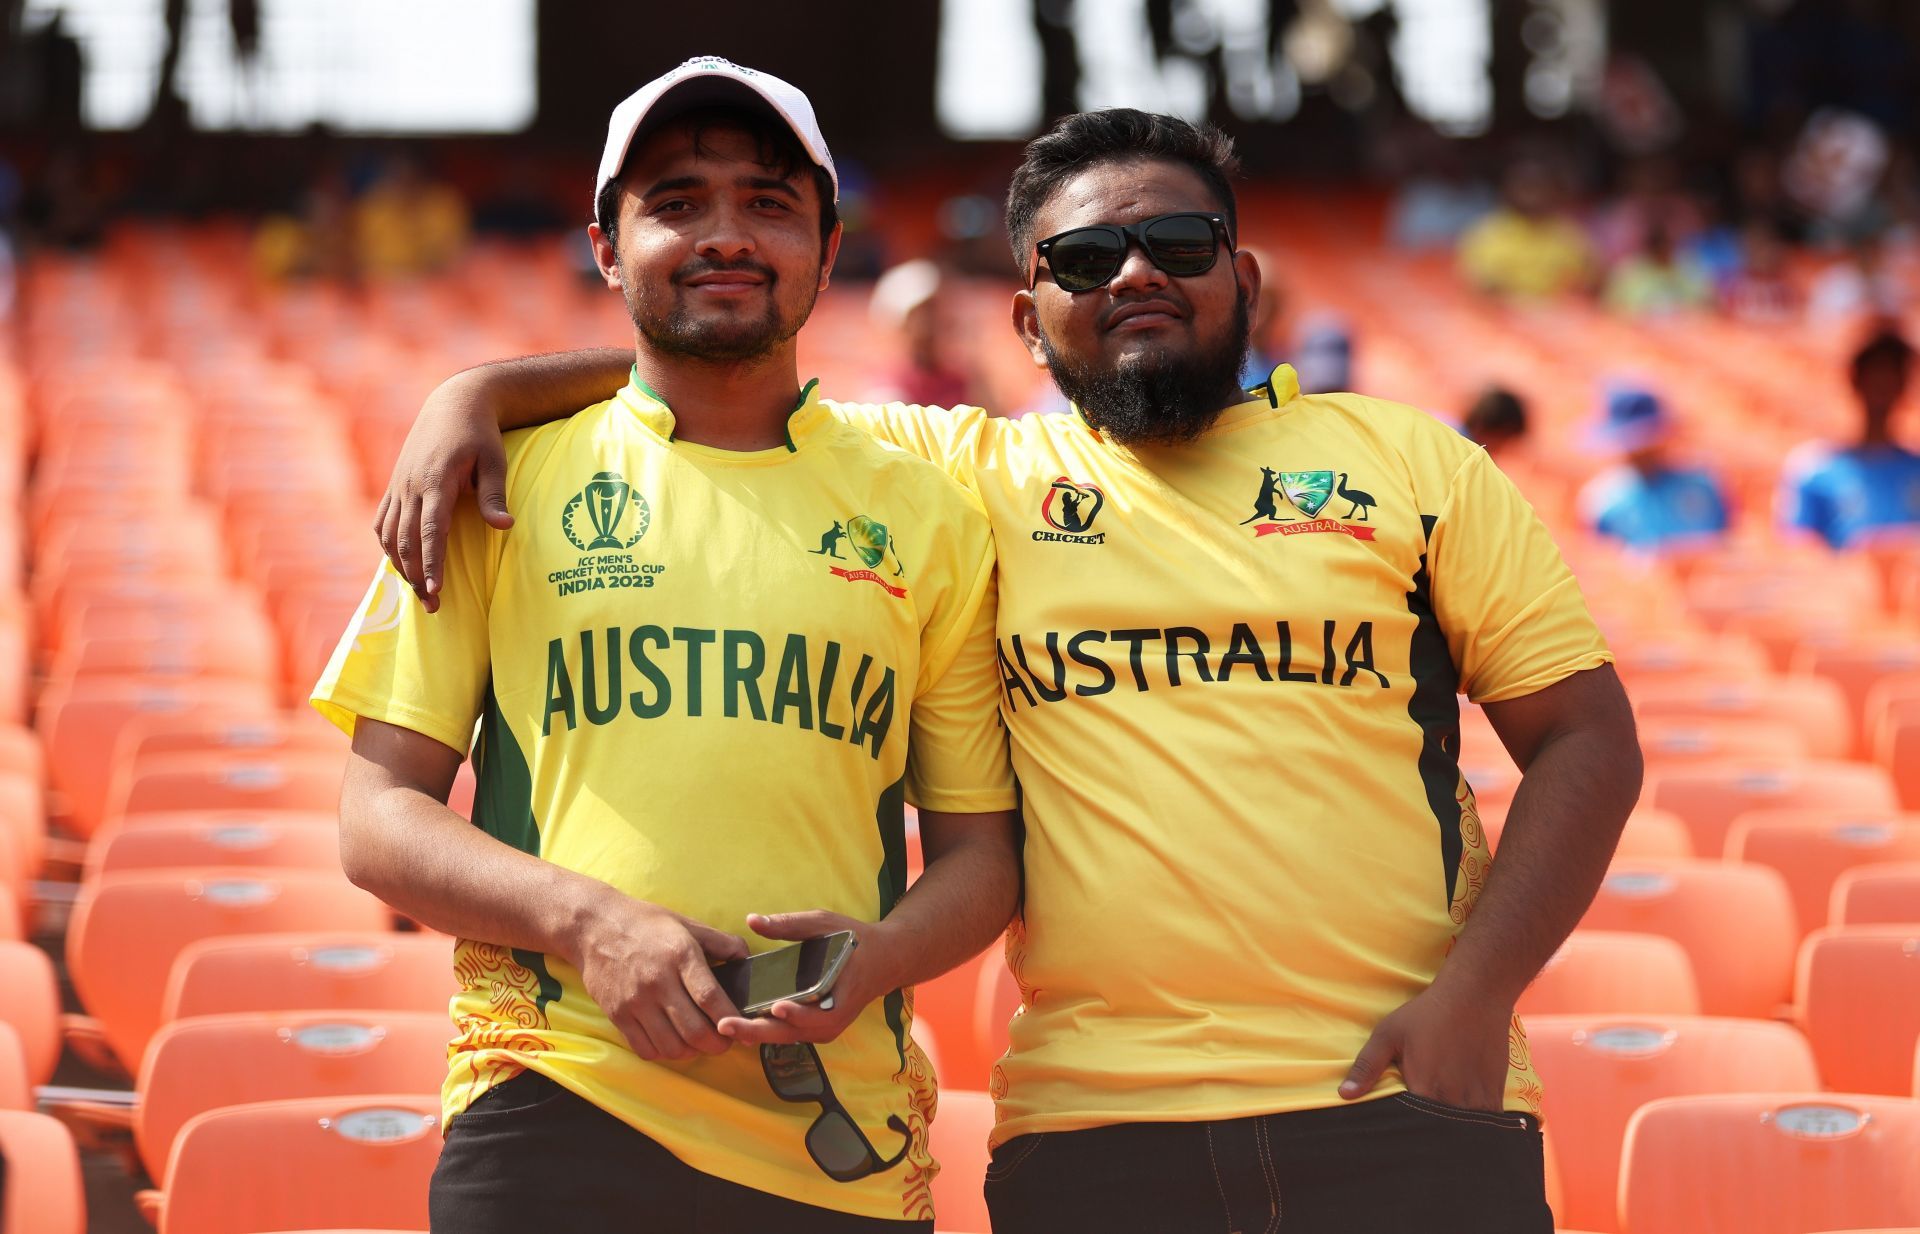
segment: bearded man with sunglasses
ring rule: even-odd
[[[839,242],[833,163],[806,97],[785,82],[716,58],[699,58],[646,85],[612,113],[589,233],[605,284],[622,294],[635,327],[627,384],[560,422],[513,435],[505,483],[529,518],[509,536],[466,511],[449,521],[443,616],[432,620],[390,568],[379,576],[314,693],[315,705],[354,736],[342,802],[342,864],[353,879],[427,925],[458,937],[444,1145],[429,1194],[434,1231],[634,1230],[744,1234],[931,1234],[933,1078],[901,990],[975,955],[1006,927],[1018,892],[1012,781],[996,707],[992,535],[976,498],[934,467],[838,422],[797,374],[795,337],[825,285]],[[840,931],[858,942],[824,1001],[780,1001],[765,1018],[743,1019],[710,966]],[[473,825],[443,804],[478,722]],[[918,804],[926,873],[908,892],[903,802]],[[829,528],[842,533],[830,563],[816,554]]]
[[[1482,451],[1418,410],[1348,394],[1303,396],[1286,365],[1249,392],[1236,386],[1262,273],[1238,241],[1230,143],[1174,118],[1114,109],[1068,117],[1030,146],[1008,192],[1008,231],[1024,285],[1012,300],[1016,333],[1074,404],[1073,413],[1002,421],[977,410],[836,404],[835,415],[937,463],[982,496],[998,539],[1000,700],[1024,797],[1026,894],[1007,951],[1023,1000],[992,1084],[999,1114],[986,1187],[997,1234],[1068,1230],[1547,1233],[1537,1084],[1513,1005],[1589,903],[1639,788],[1640,758],[1625,697],[1574,580],[1538,519]],[[528,359],[453,378],[423,410],[381,514],[382,543],[427,595],[438,579],[436,549],[419,536],[472,484],[489,519],[501,524],[495,420],[517,425],[615,381],[610,356]],[[1480,704],[1523,770],[1495,869],[1459,759],[1458,692]]]

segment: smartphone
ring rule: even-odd
[[[841,931],[713,967],[713,972],[724,992],[744,1016],[762,1015],[783,1000],[810,1004],[828,995],[858,941],[852,931]]]

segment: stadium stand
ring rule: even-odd
[[[116,232],[99,258],[45,256],[27,270],[19,338],[0,337],[0,515],[26,550],[0,549],[0,897],[0,931],[39,942],[0,941],[0,1054],[0,1107],[52,1081],[62,1048],[59,959],[88,1018],[67,1022],[68,1063],[118,1061],[134,1078],[96,1106],[47,1088],[36,1103],[74,1119],[87,1152],[122,1153],[165,1234],[341,1227],[423,1231],[450,973],[445,938],[396,930],[392,914],[340,878],[332,813],[345,745],[299,705],[367,585],[372,504],[421,394],[449,370],[495,355],[621,339],[618,305],[574,282],[558,244],[484,245],[449,273],[408,285],[260,287],[246,273],[244,233],[218,223]],[[1578,305],[1516,313],[1461,292],[1442,259],[1382,255],[1370,240],[1374,206],[1335,193],[1316,203],[1248,201],[1247,234],[1316,239],[1278,246],[1292,295],[1336,308],[1357,324],[1359,389],[1444,411],[1496,376],[1536,407],[1534,442],[1509,469],[1556,531],[1613,646],[1641,720],[1649,784],[1593,910],[1520,1001],[1545,1085],[1563,1230],[1766,1234],[1920,1220],[1914,1186],[1917,1038],[1906,944],[1920,905],[1920,544],[1845,555],[1776,532],[1768,510],[1781,459],[1800,441],[1849,431],[1842,332],[1776,332],[1706,317],[1682,329],[1637,329]],[[1736,527],[1724,540],[1655,558],[1626,552],[1578,529],[1573,497],[1596,466],[1580,435],[1595,373],[1623,366],[1648,374],[1686,408],[1689,441],[1719,461],[1735,499]],[[941,1230],[980,1234],[989,1082],[1018,993],[994,948],[915,994],[916,1031],[946,1086],[934,1128]],[[66,1234],[85,1226],[75,1137],[55,1119],[0,1108],[8,1228]],[[859,394],[868,317],[860,290],[835,286],[803,338],[803,363],[831,393]],[[1478,708],[1462,708],[1462,758],[1489,841],[1500,840],[1519,772]],[[977,359],[1006,406],[1033,401],[1032,368],[1012,349],[979,342]],[[959,288],[970,341],[1005,332],[1003,290]],[[221,1084],[180,1084],[192,1050],[218,1052]],[[331,1054],[361,1030],[387,1029],[377,1050]],[[463,770],[455,808],[471,806],[472,776]],[[374,1066],[405,1043],[405,1069]]]

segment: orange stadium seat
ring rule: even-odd
[[[1830,900],[1827,924],[1833,927],[1865,925],[1920,923],[1920,862],[1891,862],[1852,867],[1835,880]]]
[[[976,1008],[985,968],[1004,967],[1003,949],[996,944],[944,975],[915,987],[913,1009],[915,1022],[929,1025],[938,1037],[942,1050],[943,1082],[962,1089],[985,1091],[996,1055],[989,1055],[976,1032]]]
[[[339,827],[322,814],[290,813],[286,822],[262,816],[252,821],[224,822],[206,816],[179,822],[144,823],[133,826],[113,826],[97,834],[89,847],[82,881],[91,883],[103,875],[132,870],[211,867],[288,868],[339,872]]]
[[[1638,736],[1648,768],[1730,759],[1779,760],[1802,760],[1810,755],[1808,740],[1798,727],[1781,719],[1710,719],[1699,717],[1649,716],[1638,723]]]
[[[102,820],[111,820],[126,814],[151,813],[189,809],[230,809],[327,811],[338,804],[347,751],[337,746],[334,751],[184,753],[158,756],[145,762],[124,780],[124,797],[103,802]]]
[[[1831,810],[1763,810],[1740,816],[1729,833],[1725,855],[1729,861],[1758,863],[1778,870],[1788,883],[1803,936],[1827,922],[1834,883],[1843,872],[1857,866],[1889,862],[1920,861],[1920,813],[1835,811]]]
[[[115,753],[114,780],[122,780],[146,758],[182,753],[221,753],[257,754],[319,751],[338,753],[345,748],[340,732],[308,707],[302,706],[266,717],[246,713],[229,718],[215,716],[199,717],[189,721],[134,722],[123,729]]]
[[[1920,699],[1891,705],[1878,721],[1871,755],[1877,764],[1887,770],[1893,779],[1897,796],[1904,808],[1920,811]]]
[[[1920,1221],[1920,1173],[1912,1165],[1920,1156],[1920,1102],[1899,1098],[1810,1092],[1803,1094],[1704,1095],[1665,1099],[1645,1105],[1629,1123],[1623,1156],[1620,1212],[1624,1229],[1633,1234],[1791,1234],[1849,1226],[1884,1228]]]
[[[1539,1015],[1695,1015],[1701,1010],[1697,984],[1688,953],[1674,940],[1656,935],[1575,929],[1519,998],[1516,1010],[1523,1018]]]
[[[994,1122],[993,1101],[985,1092],[953,1089],[941,1091],[937,1116],[932,1122],[929,1145],[941,1168],[931,1184],[937,1227],[941,1234],[990,1234],[991,1227],[983,1192],[989,1155],[987,1141]]]
[[[258,623],[235,622],[229,630],[216,631],[196,629],[178,633],[165,632],[126,636],[89,636],[68,640],[47,671],[49,681],[67,681],[76,677],[129,676],[156,678],[191,677],[235,678],[272,682],[279,678],[279,649],[268,628]]]
[[[169,716],[184,720],[205,715],[274,714],[279,709],[271,691],[258,684],[234,680],[181,682],[138,678],[81,679],[43,695],[37,724],[45,745],[50,785],[64,797],[69,825],[85,839],[99,828],[117,739],[127,724]]]
[[[1877,749],[1882,738],[1882,727],[1887,720],[1897,715],[1904,716],[1920,711],[1920,672],[1898,674],[1882,679],[1868,691],[1863,712],[1867,748],[1871,751]]]
[[[1614,863],[1580,924],[1581,928],[1661,935],[1682,945],[1691,960],[1704,1014],[1770,1018],[1790,998],[1795,948],[1800,937],[1787,884],[1776,871],[1761,866],[1690,860],[1661,862],[1627,861]]]
[[[29,1078],[24,1045],[18,1032],[4,1020],[0,1020],[0,1110],[32,1110],[35,1106],[33,1086]]]
[[[1623,638],[1610,638],[1610,646],[1616,657],[1616,669],[1632,691],[1643,683],[1670,678],[1706,675],[1763,676],[1771,672],[1765,649],[1751,639],[1736,635],[1713,636],[1681,630],[1669,630],[1656,633],[1630,634]]]
[[[1909,1095],[1913,1090],[1914,1051],[1920,1040],[1920,923],[1817,930],[1801,948],[1796,975],[1795,1013],[1811,1041],[1826,1086],[1842,1091]]]
[[[84,1234],[88,1225],[79,1156],[69,1130],[56,1119],[36,1113],[0,1109],[0,1158],[4,1158],[7,1184],[0,1196],[0,1230],[13,1234]]]
[[[196,871],[135,871],[105,877],[81,893],[68,928],[67,961],[75,989],[111,1050],[129,1071],[137,1067],[147,1042],[161,1023],[162,1002],[173,961],[188,944],[208,937],[286,931],[337,929],[378,931],[392,922],[390,910],[337,873],[210,868]]]
[[[37,1085],[49,1082],[59,1061],[61,1046],[59,981],[51,958],[42,949],[25,942],[0,940],[0,990],[7,992],[0,999],[0,1022],[10,1026],[19,1038],[30,1083]]]
[[[438,1093],[447,1071],[446,1048],[453,1029],[445,1014],[330,1010],[202,1016],[167,1024],[154,1038],[140,1071],[134,1131],[138,1150],[150,1177],[164,1188],[169,1154],[180,1129],[198,1114],[224,1107],[303,1097],[348,1097],[367,1092],[410,1092],[429,1097]]]
[[[1809,1090],[1819,1087],[1819,1077],[1808,1043],[1793,1027],[1768,1021],[1701,1017],[1533,1016],[1525,1021],[1531,1055],[1546,1092],[1543,1118],[1552,1128],[1564,1202],[1554,1207],[1555,1216],[1594,1231],[1617,1231],[1617,1195],[1621,1147],[1629,1117],[1641,1106],[1658,1098],[1720,1092]]]
[[[166,1172],[169,1184],[160,1207],[159,1234],[252,1234],[260,1230],[332,1227],[426,1229],[428,1184],[441,1147],[439,1098],[404,1093],[353,1097],[324,1097],[259,1103],[206,1112],[189,1121],[177,1135]]]
[[[0,845],[8,854],[3,860],[17,879],[24,881],[38,877],[45,854],[47,835],[43,787],[38,779],[25,774],[0,772]]]
[[[1694,856],[1691,837],[1683,822],[1671,812],[1638,806],[1629,816],[1624,825],[1615,850],[1615,858],[1684,858]],[[1499,841],[1505,829],[1505,806],[1490,808],[1481,812],[1481,822],[1490,848],[1497,853]]]
[[[1817,757],[1844,758],[1853,753],[1853,720],[1843,692],[1831,680],[1811,676],[1749,676],[1717,674],[1654,680],[1639,683],[1631,695],[1636,714],[1645,719],[1737,719],[1770,720],[1792,726],[1805,735],[1812,753]]]
[[[1848,640],[1836,643],[1815,640],[1802,645],[1795,653],[1791,668],[1794,672],[1823,677],[1834,682],[1844,693],[1857,732],[1863,732],[1868,698],[1877,684],[1899,675],[1920,671],[1920,635],[1890,632],[1870,639]],[[1863,740],[1859,753],[1868,754]]]
[[[1810,809],[1873,813],[1898,809],[1892,781],[1884,769],[1869,765],[1836,761],[1774,762],[1751,760],[1649,769],[1641,799],[1646,804],[1674,812],[1687,823],[1697,852],[1704,856],[1724,853],[1730,826],[1741,816],[1759,810]]]
[[[218,1014],[302,1010],[417,1011],[447,1016],[450,999],[460,990],[450,939],[442,935],[380,931],[350,932],[329,928],[324,931],[210,938],[186,946],[172,965],[161,1007],[163,1021]]]

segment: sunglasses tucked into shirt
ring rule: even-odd
[[[1124,265],[1129,245],[1137,242],[1154,266],[1175,277],[1194,277],[1214,268],[1223,242],[1231,254],[1232,244],[1222,215],[1194,212],[1178,212],[1156,216],[1129,225],[1099,224],[1073,228],[1039,241],[1030,265],[1028,291],[1036,286],[1043,258],[1057,286],[1073,294],[1105,287]]]

